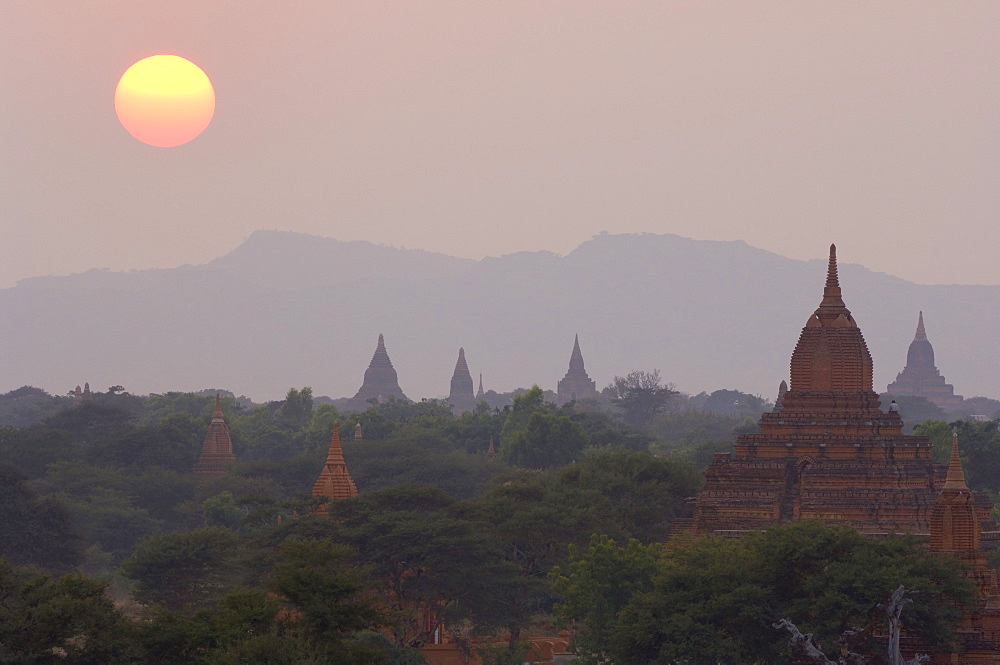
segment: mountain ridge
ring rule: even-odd
[[[316,395],[351,396],[358,389],[378,334],[383,332],[403,390],[415,398],[446,396],[458,346],[465,346],[471,373],[483,372],[487,389],[508,390],[537,383],[551,389],[566,371],[574,334],[578,333],[589,373],[601,387],[632,369],[660,369],[663,377],[688,393],[729,387],[770,397],[788,373],[788,361],[801,327],[820,300],[826,265],[820,260],[798,261],[737,241],[698,241],[670,234],[599,234],[563,256],[547,252],[521,252],[474,261],[430,252],[263,230],[227,254],[199,266],[129,272],[91,271],[68,277],[31,278],[0,292],[0,392],[31,383],[59,393],[87,380],[95,387],[120,384],[133,392],[160,392],[223,385],[258,398],[279,398],[291,386],[311,385]],[[920,285],[853,264],[842,248],[840,270],[845,300],[861,326],[875,359],[877,391],[900,372],[921,308],[942,374],[964,395],[1000,395],[996,328],[1000,325],[1000,286]]]

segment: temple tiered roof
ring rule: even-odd
[[[557,403],[562,404],[578,399],[596,397],[596,383],[590,379],[585,369],[583,357],[580,348],[578,335],[576,335],[567,373],[563,379],[558,382],[557,389]]]
[[[954,386],[948,384],[935,365],[934,350],[927,337],[921,310],[918,316],[918,321],[916,333],[908,348],[906,364],[902,372],[898,374],[895,381],[887,386],[886,392],[895,396],[914,396],[923,397],[942,408],[954,407],[963,401],[963,396],[954,394]]]
[[[327,497],[332,500],[356,497],[358,493],[357,488],[349,472],[344,458],[339,435],[339,423],[334,423],[332,436],[327,458],[323,468],[312,490],[312,495]],[[316,509],[316,515],[323,516],[327,515],[327,509],[324,504]]]
[[[225,421],[221,405],[221,396],[217,393],[215,406],[198,461],[194,467],[193,472],[196,477],[211,477],[224,475],[226,465],[235,462],[236,460],[228,427]]]
[[[476,405],[476,398],[473,393],[473,381],[466,362],[464,348],[460,348],[458,357],[451,381],[450,391],[448,402],[453,405],[455,414],[474,409]]]

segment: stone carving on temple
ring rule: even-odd
[[[312,489],[312,495],[316,497],[326,497],[331,500],[335,500],[356,497],[358,493],[357,488],[348,470],[343,454],[339,433],[339,423],[334,423],[327,459],[323,468]],[[317,506],[314,512],[317,516],[325,517],[329,512],[325,503]]]
[[[899,373],[894,381],[887,386],[886,392],[894,396],[911,396],[924,397],[941,408],[948,409],[960,404],[963,400],[962,395],[955,395],[953,386],[948,384],[935,365],[934,350],[927,337],[921,310],[918,316],[918,322],[915,336],[908,349],[906,364],[903,371]]]
[[[356,394],[345,407],[347,410],[362,411],[367,410],[370,406],[367,400],[374,399],[380,402],[386,401],[391,397],[402,400],[409,401],[399,386],[396,372],[387,353],[383,336],[380,332],[378,339],[377,346],[370,363],[365,372],[363,384]]]
[[[464,348],[460,348],[451,383],[448,401],[454,408],[454,413],[457,414],[474,409],[477,403],[476,398],[473,393],[473,381],[466,362]]]
[[[207,431],[199,458],[193,469],[193,474],[200,478],[221,476],[225,474],[227,465],[236,461],[228,426],[225,421],[221,405],[221,396],[217,393],[214,410]]]
[[[578,335],[576,335],[567,373],[563,379],[557,383],[557,404],[564,404],[574,400],[597,397],[596,383],[590,379],[585,369],[583,356],[580,348]]]
[[[808,318],[791,357],[789,386],[779,397],[780,408],[760,415],[759,432],[739,435],[731,453],[717,453],[705,472],[706,484],[697,497],[686,504],[685,514],[670,527],[673,535],[686,531],[731,535],[802,519],[815,519],[827,524],[850,525],[867,534],[904,533],[928,535],[930,528],[930,515],[945,477],[946,466],[933,462],[927,437],[902,435],[903,423],[898,411],[883,411],[872,385],[873,363],[863,335],[841,295],[835,246],[831,245],[825,286],[819,307]],[[979,521],[988,520],[989,507],[979,506]]]

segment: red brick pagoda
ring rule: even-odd
[[[333,431],[327,459],[321,472],[312,490],[312,496],[326,497],[332,500],[351,498],[358,496],[358,490],[349,472],[344,458],[339,435],[339,423],[334,423]],[[314,511],[317,516],[326,516],[328,511],[325,504],[320,506]]]
[[[465,359],[464,348],[460,348],[458,357],[451,382],[450,391],[448,401],[454,408],[454,413],[458,414],[475,408],[477,401],[473,393],[473,381]]]
[[[589,378],[584,366],[584,362],[579,343],[578,335],[576,335],[567,373],[563,379],[557,383],[557,404],[562,404],[579,399],[596,397],[596,383]]]
[[[705,486],[672,530],[733,535],[799,519],[816,519],[828,524],[850,525],[868,534],[891,533],[929,534],[931,511],[945,477],[945,466],[931,461],[928,438],[903,435],[899,411],[884,412],[872,387],[873,361],[861,332],[841,296],[835,246],[831,245],[826,283],[821,304],[807,320],[791,358],[790,385],[774,411],[761,415],[759,433],[739,435],[732,453],[717,453],[705,473]]]
[[[396,372],[386,351],[383,334],[379,334],[377,346],[369,365],[365,372],[363,385],[345,408],[349,410],[363,411],[368,409],[370,405],[367,401],[373,398],[381,402],[387,400],[391,397],[398,399],[409,401],[399,386]]]
[[[894,396],[916,396],[925,398],[943,409],[949,409],[963,402],[963,396],[954,394],[954,387],[947,383],[935,365],[934,350],[926,335],[921,311],[918,317],[918,323],[915,336],[908,349],[906,364],[902,372],[898,374],[895,381],[887,386],[886,392]]]
[[[225,474],[227,465],[236,461],[229,430],[224,418],[221,405],[221,396],[217,393],[215,406],[198,462],[194,465],[193,474],[199,478],[220,476]]]

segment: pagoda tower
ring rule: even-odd
[[[483,382],[482,378],[482,374],[480,371],[479,378],[478,390],[476,396],[477,401],[482,399],[484,396]]]
[[[981,526],[989,508],[978,502],[966,483],[959,453],[958,437],[956,432],[953,436],[951,457],[945,482],[931,512],[930,525],[930,550],[958,558],[963,564],[963,575],[975,584],[978,598],[973,609],[962,617],[956,630],[958,640],[957,653],[933,653],[931,663],[943,665],[953,663],[968,665],[997,664],[1000,660],[1000,593],[996,571],[988,566],[981,544]]]
[[[221,396],[217,393],[214,411],[204,440],[201,454],[193,469],[193,473],[197,478],[214,477],[224,475],[226,471],[226,465],[236,461],[229,431],[223,415],[221,404]]]
[[[933,347],[927,338],[921,310],[919,314],[915,336],[908,349],[906,364],[902,372],[898,374],[895,381],[887,386],[886,392],[894,396],[913,396],[924,397],[941,408],[948,409],[956,406],[963,401],[963,396],[954,394],[954,387],[947,383],[936,367]]]
[[[344,458],[339,435],[339,424],[335,421],[327,459],[321,472],[312,490],[312,495],[317,497],[322,496],[333,500],[357,497],[358,493],[357,488],[349,472]],[[315,510],[315,514],[319,516],[326,516],[328,512],[326,504],[318,506]]]
[[[592,381],[586,371],[577,333],[575,339],[567,373],[557,384],[557,404],[564,404],[574,400],[596,397],[596,383]]]
[[[835,246],[831,245],[825,287],[820,305],[808,318],[791,357],[789,387],[781,393],[776,410],[761,414],[758,433],[739,435],[731,453],[717,453],[705,472],[706,484],[697,497],[686,505],[685,515],[670,530],[733,535],[799,519],[814,519],[829,524],[850,525],[865,533],[896,533],[929,534],[930,513],[945,475],[945,466],[932,461],[927,437],[902,435],[903,423],[897,410],[883,411],[877,394],[873,390],[873,362],[860,329],[841,297]]]
[[[450,393],[447,401],[453,406],[456,414],[475,409],[477,402],[473,392],[473,381],[465,359],[464,348],[460,348],[458,357],[451,381]]]
[[[375,398],[379,402],[387,400],[391,397],[402,400],[409,401],[399,386],[396,372],[386,351],[383,334],[379,333],[377,346],[370,363],[365,372],[363,384],[357,393],[351,400],[347,408],[361,411],[369,409],[368,400]]]

